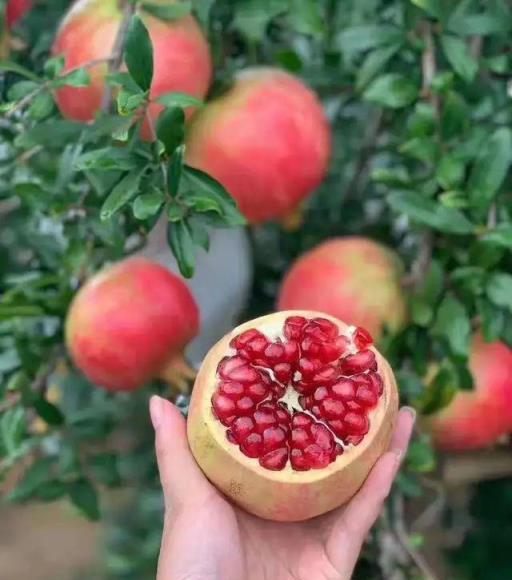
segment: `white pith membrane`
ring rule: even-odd
[[[374,410],[378,409],[384,386],[377,359],[371,347],[371,337],[362,329],[347,326],[342,330],[330,319],[310,316],[305,318],[300,335],[293,337],[285,333],[285,325],[291,318],[276,319],[275,324],[234,333],[225,356],[218,366],[211,408],[217,424],[221,423],[230,445],[237,446],[240,454],[270,471],[292,470],[296,472],[325,469],[335,463],[339,457],[362,442],[369,431]],[[284,345],[291,342],[298,343],[298,353],[295,359],[288,358],[284,363],[290,366],[289,380],[277,380],[280,362],[269,362],[264,349],[261,353],[248,352],[246,346],[256,339],[261,340],[256,330],[267,339],[267,345]],[[325,355],[321,362],[311,354],[312,343],[338,344],[338,354]],[[301,358],[318,361],[316,370],[301,384],[304,375],[298,367]],[[259,394],[252,402],[247,400],[247,389],[251,388],[251,381],[255,383],[265,383],[269,391],[263,397],[261,389],[257,389]],[[326,340],[317,338],[327,334],[317,332],[305,351],[304,342],[312,328],[319,326],[330,333]],[[268,415],[274,412],[274,422],[265,429],[265,423],[256,423],[256,417],[259,412]],[[343,393],[352,386],[355,395],[332,402],[339,395],[332,392],[336,384]],[[328,367],[333,374],[327,382],[311,378]],[[362,357],[371,361],[364,369],[346,371]],[[353,420],[359,418],[359,426],[349,428],[343,421],[348,413]],[[288,412],[289,418],[275,418],[278,407]],[[324,413],[328,400],[338,414]],[[237,370],[247,373],[250,380],[239,380]],[[267,377],[263,382],[256,378],[255,372]],[[294,316],[295,327],[300,327],[299,316]],[[367,396],[366,401],[361,402],[360,394]],[[279,429],[285,433],[285,439],[278,433]],[[243,342],[252,331],[253,337]],[[226,373],[230,361],[233,368]],[[318,411],[321,404],[325,404],[323,410]],[[308,438],[304,440],[304,429]],[[297,421],[310,424],[301,425]],[[341,412],[341,403],[345,404]]]

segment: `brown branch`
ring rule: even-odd
[[[136,5],[134,3],[124,0],[122,19],[115,39],[109,62],[109,73],[117,72],[121,67],[123,60],[125,43],[131,19],[136,9]],[[113,90],[111,85],[106,82],[102,100],[101,108],[103,112],[108,113],[111,106]]]
[[[0,404],[0,413],[2,413],[16,406],[20,401],[21,397],[19,393],[15,393],[10,396],[4,401]]]

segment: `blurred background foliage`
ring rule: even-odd
[[[351,234],[364,234],[397,250],[405,262],[404,283],[410,291],[410,324],[397,335],[385,337],[384,349],[398,373],[403,401],[429,414],[448,402],[456,389],[472,388],[467,362],[472,327],[481,326],[488,341],[499,339],[512,346],[512,202],[510,170],[512,160],[511,103],[511,3],[505,0],[202,0],[181,3],[185,11],[193,10],[208,34],[217,72],[212,96],[225,90],[236,71],[250,64],[274,64],[303,77],[321,96],[333,130],[334,152],[327,178],[305,208],[302,226],[291,231],[274,223],[250,229],[254,255],[254,286],[243,318],[273,310],[281,278],[294,258],[328,237]],[[101,214],[120,174],[87,164],[83,154],[114,147],[114,140],[128,137],[126,116],[106,114],[88,128],[62,119],[54,105],[51,90],[59,80],[59,62],[48,58],[56,27],[68,4],[66,0],[39,1],[15,31],[9,63],[1,64],[2,115],[0,123],[0,465],[10,501],[52,501],[66,497],[88,518],[105,520],[104,568],[93,577],[153,578],[160,540],[162,507],[146,404],[151,392],[167,393],[160,383],[131,395],[111,395],[93,388],[69,365],[63,346],[63,323],[70,300],[79,285],[105,262],[121,258],[143,246],[157,216],[120,209],[104,220]],[[427,577],[429,569],[420,552],[429,535],[405,530],[404,501],[431,502],[436,457],[425,434],[416,438],[387,512],[367,547],[358,572],[360,578]],[[512,540],[510,526],[512,505],[510,480],[479,484],[469,509],[473,524],[450,557],[462,578],[507,578],[512,572],[506,550]],[[141,190],[152,184],[161,159],[150,145],[137,142],[138,162],[150,168]],[[430,361],[437,361],[440,368],[428,392],[423,381]],[[81,73],[64,81],[75,87],[85,81]],[[236,217],[225,215],[224,225],[239,225]],[[189,275],[194,263],[182,265],[182,272]]]

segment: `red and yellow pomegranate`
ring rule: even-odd
[[[348,501],[361,486],[375,462],[388,446],[397,413],[398,399],[395,380],[389,364],[372,345],[371,336],[362,328],[351,327],[332,317],[311,311],[291,311],[272,314],[241,325],[215,345],[205,359],[197,377],[192,396],[188,420],[188,441],[196,460],[209,479],[237,504],[260,517],[280,521],[299,521],[322,514]]]
[[[66,337],[68,349],[76,365],[93,383],[112,391],[131,391],[141,387],[151,379],[168,376],[179,363],[183,349],[198,332],[199,324],[199,312],[192,295],[182,280],[158,264],[142,258],[135,258],[126,260],[107,268],[90,279],[77,294],[69,311],[66,324]]]
[[[406,305],[400,282],[402,268],[398,257],[389,249],[369,239],[361,237],[347,237],[332,239],[321,244],[298,259],[285,276],[278,300],[278,308],[282,310],[297,309],[322,310],[350,324],[365,327],[377,341],[381,336],[384,326],[394,331],[403,324],[406,316]]]
[[[191,15],[178,20],[164,21],[142,11],[142,17],[148,29],[153,46],[154,74],[150,94],[152,101],[166,92],[183,92],[202,99],[208,91],[212,76],[212,63],[208,44],[196,20]],[[122,17],[118,0],[77,0],[70,9],[59,29],[53,48],[53,53],[65,55],[65,70],[78,68],[98,59],[110,57]],[[91,121],[100,109],[105,86],[106,64],[100,64],[90,68],[91,82],[90,86],[83,88],[63,87],[57,91],[57,103],[63,115],[70,119],[83,122]],[[154,122],[164,107],[153,102],[150,106],[151,116]],[[153,0],[154,4],[172,4],[175,0]],[[142,133],[145,138],[149,137],[149,128],[145,126]]]
[[[496,443],[499,438],[512,430],[512,350],[501,342],[486,343],[479,333],[474,336],[469,364],[474,380],[474,389],[470,391],[459,391],[451,403],[426,423],[432,432],[435,445],[441,450],[458,451],[481,449]]]
[[[18,24],[23,18],[32,8],[33,0],[8,0],[6,8],[6,20],[7,28],[10,30]]]
[[[190,165],[208,173],[221,182],[236,200],[244,216],[253,224],[285,217],[315,190],[325,176],[329,159],[331,143],[329,126],[320,102],[314,93],[297,78],[279,69],[267,68],[252,68],[239,73],[230,91],[206,107],[194,118],[187,141],[187,160]]]

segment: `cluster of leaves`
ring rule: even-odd
[[[458,389],[473,388],[467,366],[473,332],[480,328],[487,340],[501,340],[512,346],[512,209],[510,166],[512,162],[511,108],[508,80],[512,70],[510,4],[505,0],[211,0],[163,5],[146,1],[143,7],[161,18],[176,19],[193,10],[209,35],[216,66],[215,94],[241,66],[273,63],[301,76],[320,94],[329,116],[334,136],[334,154],[329,175],[307,208],[303,227],[288,233],[272,224],[254,230],[256,281],[247,316],[272,310],[281,277],[295,257],[324,239],[336,235],[365,234],[394,248],[404,258],[404,283],[410,299],[411,322],[400,334],[387,337],[384,347],[399,374],[403,398],[428,415],[447,403]],[[76,287],[106,261],[118,259],[140,247],[159,218],[166,215],[170,245],[185,276],[193,275],[196,246],[207,248],[209,227],[241,225],[242,221],[231,198],[215,180],[183,163],[185,109],[204,105],[186,95],[173,93],[158,99],[165,109],[155,127],[148,126],[159,141],[147,143],[139,137],[153,71],[152,49],[146,29],[138,16],[132,18],[125,45],[127,72],[111,71],[108,82],[116,102],[116,113],[106,107],[94,124],[86,126],[61,119],[55,107],[53,90],[62,86],[84,86],[90,81],[87,68],[64,72],[61,58],[48,58],[55,23],[68,2],[39,3],[19,31],[27,45],[12,62],[1,64],[0,185],[0,468],[4,473],[21,464],[25,473],[11,495],[16,499],[69,497],[88,517],[99,517],[98,490],[103,486],[131,486],[138,490],[136,515],[114,531],[108,560],[111,573],[121,577],[151,577],[158,546],[159,525],[156,474],[145,410],[146,392],[113,398],[90,387],[63,360],[63,319]],[[422,493],[416,476],[436,466],[427,436],[414,442],[398,488],[409,497]],[[373,552],[363,574],[378,567]],[[431,388],[425,389],[425,375],[431,375]],[[45,420],[42,431],[35,417]],[[61,400],[51,395],[56,386]]]

